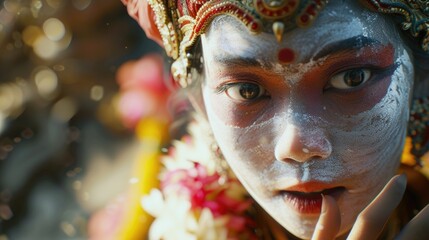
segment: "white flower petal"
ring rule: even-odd
[[[154,217],[156,217],[160,216],[164,208],[165,203],[161,192],[157,189],[152,189],[149,194],[150,195],[143,196],[141,199],[141,205],[144,210]]]

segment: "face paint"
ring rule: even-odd
[[[268,34],[254,35],[247,33],[235,19],[221,16],[222,28],[213,25],[202,39],[206,71],[206,82],[203,86],[203,96],[208,118],[216,139],[229,165],[252,196],[272,217],[293,234],[301,238],[310,238],[320,213],[320,191],[336,198],[342,215],[341,234],[349,230],[358,214],[376,195],[397,169],[405,135],[408,116],[408,104],[414,76],[410,59],[393,24],[379,15],[370,15],[354,3],[330,3],[314,25],[307,29],[297,29],[287,33],[279,47],[275,37]],[[278,63],[278,51],[287,47],[298,53],[294,63],[283,65]],[[369,39],[374,42],[356,48],[345,44],[345,49],[339,52],[334,50],[348,39],[365,41]],[[363,83],[356,86],[350,87],[337,79],[354,81],[361,79]],[[244,92],[251,92],[256,98],[242,100],[238,96]],[[382,31],[370,31],[371,26],[379,26]],[[324,38],[313,37],[316,33]],[[331,53],[330,44],[335,47]]]

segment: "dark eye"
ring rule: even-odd
[[[360,86],[361,85],[367,81],[371,76],[371,70],[367,69],[351,69],[353,70],[349,70],[341,72],[332,77],[329,81],[329,84],[333,87],[337,89],[349,89]]]
[[[231,98],[235,100],[241,101],[246,100],[254,100],[260,97],[265,94],[265,89],[263,89],[260,85],[252,83],[235,83],[229,85],[226,90],[226,94]]]

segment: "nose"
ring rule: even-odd
[[[286,128],[280,137],[275,147],[275,156],[277,160],[286,162],[288,161],[305,162],[311,159],[325,159],[329,157],[332,152],[332,148],[331,144],[326,135],[325,130],[317,128],[306,129],[297,127],[292,124],[288,124]]]

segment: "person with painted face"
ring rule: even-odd
[[[424,0],[394,0],[326,1],[322,0],[189,0],[185,1],[141,0],[123,0],[131,16],[138,20],[148,36],[165,48],[167,55],[173,59],[172,74],[195,108],[189,130],[191,135],[173,144],[173,151],[163,161],[165,167],[161,174],[161,190],[154,190],[142,199],[143,208],[156,219],[149,228],[148,239],[233,239],[333,239],[338,238],[361,239],[392,238],[397,235],[401,239],[425,239],[429,222],[428,193],[429,162],[424,154],[428,151],[429,41],[429,4]],[[236,177],[245,191],[238,191]]]

